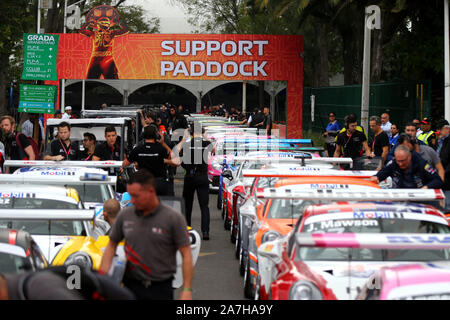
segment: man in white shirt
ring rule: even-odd
[[[387,113],[383,113],[381,116],[381,128],[388,136],[389,138],[391,135],[391,127],[392,125],[390,121],[389,120],[389,114]]]
[[[72,115],[72,107],[70,106],[66,106],[65,108],[65,112],[62,116],[62,119],[71,119]]]

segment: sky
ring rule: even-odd
[[[191,33],[194,29],[187,21],[187,16],[184,11],[182,7],[174,1],[166,0],[129,0],[125,3],[133,4],[137,4],[143,6],[145,10],[151,14],[152,16],[156,16],[160,18],[160,33]]]

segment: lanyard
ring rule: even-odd
[[[89,155],[83,160],[85,161],[89,161],[90,159],[93,155],[93,153]]]
[[[72,147],[70,143],[70,146],[68,151],[67,151],[65,146],[66,145],[62,143],[61,139],[59,139],[60,143],[63,148],[64,151],[66,155],[66,160],[69,160],[69,156],[71,151],[71,147]]]

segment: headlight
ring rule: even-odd
[[[306,281],[299,281],[295,283],[294,283],[289,292],[289,299],[292,300],[321,300],[324,298],[323,297],[320,291],[313,283]]]
[[[265,242],[274,240],[282,236],[281,235],[279,232],[270,230],[272,231],[268,231],[262,236],[261,243],[265,243]]]
[[[81,251],[79,251],[70,255],[66,260],[64,264],[66,266],[73,265],[77,265],[84,268],[91,269],[92,267],[92,260],[90,256],[86,253]]]

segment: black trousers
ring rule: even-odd
[[[186,219],[188,226],[191,226],[191,218],[195,191],[197,191],[197,196],[199,203],[201,211],[201,229],[202,233],[209,233],[210,222],[209,201],[209,182],[208,178],[206,174],[203,175],[185,176],[183,190],[183,198],[185,199],[186,215]]]
[[[146,287],[139,281],[128,277],[124,277],[123,282],[124,286],[133,292],[137,300],[173,300],[173,296],[172,279],[166,280],[167,281],[155,282],[153,280],[150,286]]]
[[[169,181],[166,180],[168,179],[161,177],[156,177],[155,179],[156,187],[156,191],[158,196],[168,196],[172,195],[171,192],[171,185]]]

